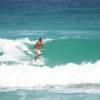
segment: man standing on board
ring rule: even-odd
[[[34,44],[35,53],[36,51],[35,62],[38,58],[39,60],[39,56],[40,57],[42,53],[41,54],[40,48],[43,48],[43,45],[42,38],[39,38],[35,45]]]

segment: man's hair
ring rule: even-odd
[[[42,38],[37,39],[40,41],[42,41]]]

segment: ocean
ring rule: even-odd
[[[46,0],[1,0],[0,3],[0,100],[100,100],[100,4],[99,0],[51,0],[52,1]],[[41,36],[43,39],[44,47],[47,51],[41,49],[42,54],[39,59],[44,65],[33,65],[32,62],[35,56],[34,45]]]

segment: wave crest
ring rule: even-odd
[[[78,65],[76,64],[69,64],[57,66],[53,67],[55,68],[51,68],[48,66],[38,67],[31,65],[22,64],[12,65],[8,65],[2,64],[0,67],[0,86],[3,87],[32,87],[55,86],[66,86],[72,84],[100,84],[100,61],[99,61],[95,63],[94,64],[90,63]]]

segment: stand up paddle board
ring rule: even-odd
[[[35,60],[37,61],[33,60],[32,63],[32,65],[39,66],[43,66],[44,64],[45,63],[39,60]]]

